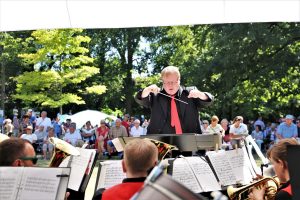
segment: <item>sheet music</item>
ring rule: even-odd
[[[74,156],[72,157],[71,168],[71,173],[69,181],[68,188],[72,189],[73,190],[78,191],[79,189],[84,176],[89,164],[89,162],[92,157],[94,150],[89,149],[85,149],[77,148],[80,153],[80,155],[78,156]],[[66,167],[69,161],[70,157],[66,157],[60,165],[59,167]]]
[[[22,179],[22,183],[20,184],[20,188],[17,199],[22,200],[42,200],[40,199],[47,200],[51,200],[56,199],[57,192],[59,183],[60,183],[60,177],[56,176],[62,174],[62,169],[58,168],[52,168],[45,173],[45,168],[36,168],[33,170],[29,168],[24,168],[23,178]]]
[[[11,200],[15,200],[18,192],[18,186],[23,173],[22,170],[24,168],[9,167],[11,168],[4,167],[0,167],[0,199]]]
[[[247,154],[246,151],[241,148],[239,148],[234,150],[228,151],[226,151],[226,155],[228,159],[229,160],[234,174],[235,174],[236,180],[239,183],[244,184],[242,185],[248,184],[252,181],[255,176],[252,176],[251,172],[250,167],[249,159]]]
[[[221,190],[221,187],[216,178],[213,172],[208,163],[199,157],[186,157],[187,160],[194,170],[195,173],[199,181],[204,192],[212,191]]]
[[[254,148],[257,154],[261,160],[263,164],[267,164],[269,163],[268,159],[264,156],[260,149],[254,140],[251,135],[250,135],[246,137],[246,142],[251,144]]]
[[[199,157],[187,157],[183,158],[178,158],[174,161],[173,166],[173,173],[172,177],[179,182],[183,184],[194,192],[198,193],[203,192],[213,191],[217,190],[221,190],[221,187],[207,162],[202,159]]]
[[[65,194],[66,190],[66,186],[59,188],[64,192],[63,196],[58,194],[59,185],[61,181],[61,177],[57,176],[62,174],[64,172],[70,172],[70,169],[60,168],[49,168],[27,167],[0,167],[0,199],[11,200],[60,200]],[[69,179],[65,179],[66,181]]]
[[[219,152],[213,151],[208,151],[210,152],[206,152],[206,154],[209,158],[210,161],[218,177],[221,185],[225,186],[235,184],[236,182],[236,177],[234,173],[233,172],[231,164],[226,155],[225,151],[217,151]]]
[[[173,178],[180,183],[181,183],[194,192],[197,193],[203,192],[202,188],[199,185],[196,178],[193,173],[192,169],[189,166],[187,161],[182,158],[177,158],[173,163],[173,171],[172,178]]]
[[[120,141],[121,138],[116,138],[112,140],[112,142],[114,145],[114,146],[118,152],[122,152],[124,149]]]
[[[114,161],[105,161],[100,163],[101,165],[101,169],[99,179],[97,186],[97,189],[103,188],[107,188],[106,189],[118,184],[122,183],[123,179],[126,178],[126,174],[123,172],[121,160],[118,160]]]

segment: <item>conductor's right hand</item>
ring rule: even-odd
[[[154,95],[158,95],[157,94],[160,90],[160,89],[157,85],[153,84],[154,85],[151,85],[145,88],[142,93],[142,98],[144,98],[148,96],[149,96],[150,93],[154,93]]]

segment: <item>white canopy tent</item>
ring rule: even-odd
[[[31,0],[0,0],[0,31],[32,30],[39,29],[66,28],[111,28],[157,26],[197,24],[224,23],[251,22],[266,22],[275,21],[296,22],[300,21],[300,0],[129,0]]]
[[[70,116],[71,121],[76,123],[76,127],[79,128],[80,128],[88,121],[90,121],[93,126],[98,125],[100,124],[100,120],[108,118],[115,120],[118,118],[116,116],[108,115],[102,112],[94,110],[85,110],[80,112],[79,112]]]

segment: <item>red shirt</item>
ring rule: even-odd
[[[123,125],[125,127],[128,135],[129,137],[129,122],[123,121],[122,120],[121,125]]]
[[[137,182],[127,182],[125,178],[123,182],[124,183],[119,184],[108,189],[103,192],[102,196],[102,200],[127,200],[131,198],[135,193],[139,191],[139,189],[143,186],[144,182],[137,179],[141,179],[143,180],[146,178],[136,178]],[[133,178],[132,180],[134,180]]]

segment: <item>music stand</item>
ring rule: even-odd
[[[291,188],[292,186],[293,199],[300,199],[300,189],[299,191],[300,185],[300,178],[299,180],[300,174],[300,170],[299,172],[300,167],[300,163],[298,159],[296,159],[300,157],[300,145],[291,145],[287,146],[287,157],[288,167],[290,178]]]

